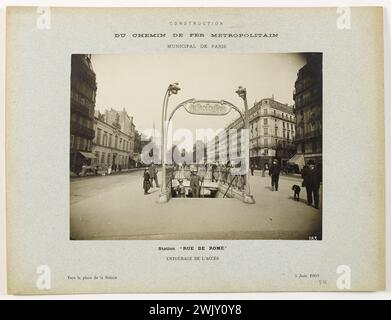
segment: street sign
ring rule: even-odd
[[[225,101],[203,100],[193,100],[186,102],[183,106],[186,110],[186,111],[192,114],[201,115],[216,115],[220,116],[228,114],[231,110],[231,105],[227,104]]]

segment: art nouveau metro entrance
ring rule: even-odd
[[[175,94],[180,90],[177,83],[169,85],[164,98],[162,113],[161,132],[161,150],[162,172],[162,180],[159,198],[159,203],[165,203],[169,201],[173,194],[173,180],[178,181],[188,179],[188,174],[191,174],[191,169],[182,168],[178,169],[176,166],[167,163],[167,135],[169,124],[177,110],[183,108],[191,115],[221,116],[225,116],[233,110],[239,114],[244,123],[243,128],[248,131],[249,127],[248,110],[246,95],[246,89],[240,87],[236,92],[244,101],[245,109],[244,113],[235,105],[225,100],[203,100],[189,99],[182,102],[176,106],[167,117],[168,102],[170,95]],[[218,175],[216,177],[216,169],[213,173],[213,164],[207,163],[203,166],[197,166],[197,174],[200,169],[202,176],[202,181],[199,194],[195,197],[201,198],[214,197],[212,195],[217,195],[222,198],[229,197],[234,197],[246,203],[253,204],[255,202],[250,190],[249,157],[248,149],[241,161],[244,161],[245,171],[240,174],[233,174],[235,170],[226,166],[217,168]]]

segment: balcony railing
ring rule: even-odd
[[[319,92],[318,94],[310,95],[312,96],[308,98],[300,101],[296,101],[295,105],[295,109],[297,108],[301,108],[301,107],[309,105],[313,103],[321,100],[321,95]]]
[[[268,115],[282,120],[287,121],[294,123],[295,123],[295,117],[296,116],[292,115],[292,120],[288,117],[284,116],[283,118],[282,116],[278,114],[271,113]]]
[[[93,118],[94,114],[93,113],[94,108],[94,104],[89,100],[85,98],[85,97],[73,90],[71,93],[71,107],[76,111],[91,118]]]
[[[80,124],[76,122],[71,122],[70,128],[71,134],[77,135],[78,136],[82,136],[91,139],[93,139],[95,135],[95,131],[94,130]]]
[[[315,129],[317,130],[307,131],[309,132],[300,133],[296,132],[296,136],[295,139],[296,141],[309,139],[322,136],[322,130],[320,129]]]

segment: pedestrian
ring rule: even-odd
[[[157,188],[159,188],[158,177],[158,170],[157,166],[155,166],[154,171],[154,180]]]
[[[316,209],[319,209],[319,193],[321,178],[321,171],[318,166],[315,166],[315,162],[313,160],[309,160],[307,165],[303,167],[302,174],[303,181],[302,186],[306,188],[307,196],[307,205],[311,206],[313,202]]]
[[[150,183],[152,188],[153,188],[154,172],[154,163],[152,162],[149,167],[148,170],[150,178]]]
[[[212,182],[216,182],[215,181],[217,182],[217,179],[215,177],[215,173],[217,168],[216,164],[213,163],[211,167],[211,176]]]
[[[153,181],[155,181],[155,185],[157,188],[159,187],[157,173],[158,171],[153,161],[149,167],[149,172],[151,183],[151,187],[153,187]]]
[[[262,176],[263,177],[265,177],[265,173],[268,169],[268,163],[265,163],[263,167]]]
[[[250,170],[251,170],[251,174],[253,177],[254,173],[255,167],[254,163],[251,163]]]
[[[269,169],[269,176],[271,176],[271,181],[272,191],[278,191],[279,178],[280,172],[281,170],[277,160],[275,159]]]
[[[200,178],[197,174],[196,171],[191,171],[190,182],[190,187],[192,191],[192,197],[197,198],[199,197],[200,191]]]
[[[149,194],[149,192],[148,192],[151,186],[150,177],[148,169],[146,168],[144,171],[143,187],[144,191],[144,195]]]
[[[178,180],[179,184],[176,188],[176,192],[177,196],[181,198],[185,198],[186,196],[186,189],[184,185],[183,186],[183,181],[184,180],[180,179]]]

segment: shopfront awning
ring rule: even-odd
[[[94,159],[96,158],[94,154],[92,153],[87,152],[83,152],[79,151],[81,155],[82,154],[85,158],[90,159]]]
[[[305,164],[305,160],[303,155],[301,154],[297,154],[293,156],[288,162],[289,163],[298,165],[301,170]]]

